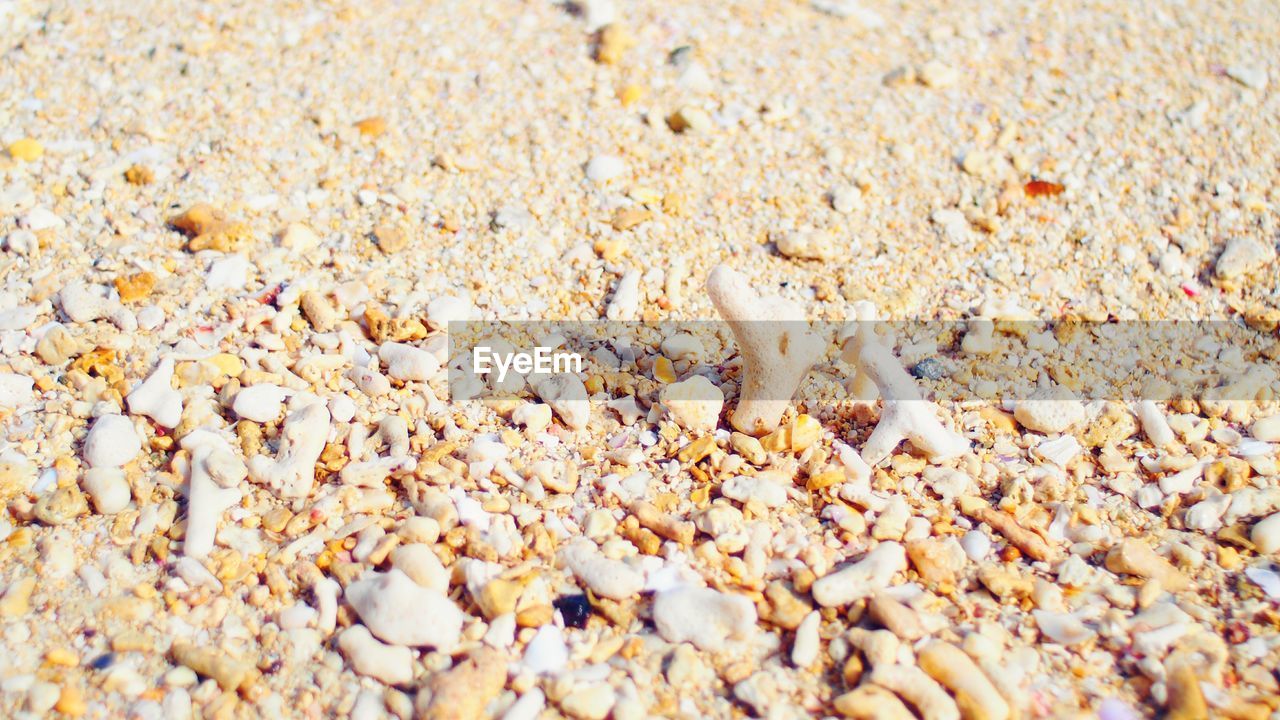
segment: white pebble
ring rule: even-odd
[[[597,595],[616,600],[627,600],[639,594],[644,588],[645,583],[643,574],[625,562],[608,558],[598,553],[591,542],[569,546],[561,551],[561,557],[578,580]]]
[[[764,476],[737,476],[725,481],[721,488],[721,493],[726,497],[744,503],[751,501],[756,501],[768,508],[775,508],[783,506],[787,500],[787,490],[782,484]]]
[[[159,425],[168,428],[176,427],[181,420],[183,408],[182,395],[171,386],[175,366],[172,357],[165,357],[149,377],[130,392],[126,399],[130,412],[149,417]]]
[[[428,382],[440,371],[440,363],[434,354],[410,345],[394,342],[384,342],[379,348],[378,357],[387,367],[387,374],[394,378],[404,381]]]
[[[131,491],[123,470],[112,467],[96,467],[88,470],[85,474],[83,484],[85,490],[92,500],[97,513],[107,515],[118,513],[127,507],[131,499]]]
[[[141,441],[131,421],[126,417],[115,414],[100,416],[93,424],[86,437],[84,445],[84,456],[88,466],[96,468],[113,467],[118,468],[133,460],[141,451]]]
[[[1276,513],[1254,524],[1251,533],[1251,539],[1260,554],[1271,554],[1280,551],[1280,513]]]
[[[564,641],[561,629],[553,624],[548,624],[541,627],[531,641],[527,644],[521,663],[527,670],[535,674],[554,674],[566,666],[569,658],[568,649]]]
[[[586,166],[586,177],[594,183],[605,183],[625,173],[627,169],[625,162],[620,158],[610,155],[600,155],[591,159]]]
[[[283,409],[284,400],[288,396],[289,391],[277,385],[265,383],[242,388],[236,395],[232,408],[237,416],[254,422],[263,423],[272,421],[279,417]]]
[[[1250,427],[1250,432],[1251,436],[1258,440],[1266,442],[1275,442],[1280,441],[1280,414],[1279,414],[1255,420]]]
[[[63,311],[73,323],[86,323],[106,317],[117,308],[117,303],[108,297],[106,288],[81,282],[74,282],[62,288],[59,294],[59,303]]]
[[[1226,69],[1226,74],[1232,79],[1248,88],[1260,91],[1265,89],[1268,84],[1269,79],[1266,70],[1262,68],[1237,65],[1233,65]]]
[[[694,432],[709,432],[716,428],[724,402],[723,392],[704,376],[695,375],[683,381],[670,384],[662,388],[659,399],[674,421],[681,427]]]
[[[420,586],[397,568],[384,573],[370,572],[348,586],[345,593],[347,600],[373,635],[385,642],[405,646],[429,646],[445,652],[452,650],[460,640],[464,615],[448,597],[437,591]],[[431,618],[431,622],[423,622],[422,618]]]
[[[356,673],[370,677],[389,685],[407,684],[413,678],[413,651],[408,647],[385,644],[374,638],[364,625],[353,625],[341,633],[338,639],[338,646]]]
[[[34,399],[33,387],[34,379],[28,376],[14,373],[0,373],[0,407],[8,409],[15,409],[30,404]]]
[[[858,562],[841,570],[823,577],[815,582],[812,589],[814,599],[823,607],[830,607],[844,605],[869,596],[887,586],[894,575],[906,569],[906,558],[903,546],[896,542],[882,542]]]
[[[689,642],[705,652],[722,651],[731,640],[749,640],[756,630],[757,614],[755,605],[745,597],[700,587],[682,586],[658,593],[653,608],[653,618],[659,634],[667,641],[673,643]]]
[[[798,668],[808,668],[816,661],[820,648],[820,641],[819,632],[821,620],[821,614],[817,611],[812,611],[804,619],[797,628],[791,655],[792,664]]]

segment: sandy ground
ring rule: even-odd
[[[782,296],[810,320],[843,321],[872,306],[886,319],[1218,319],[1256,330],[1258,348],[1219,357],[1273,369],[1279,356],[1280,6],[1270,2],[821,2],[645,3],[458,2],[46,3],[0,0],[0,421],[0,715],[7,717],[738,717],[1275,717],[1280,710],[1280,496],[1276,373],[1213,379],[1232,402],[1195,391],[1144,403],[1066,402],[1045,414],[1020,398],[942,405],[937,416],[964,449],[944,454],[913,440],[868,469],[859,456],[891,407],[857,391],[868,357],[825,355],[814,372],[835,390],[806,390],[759,442],[734,431],[751,360],[641,344],[630,381],[607,368],[585,372],[586,420],[544,390],[471,404],[452,402],[440,366],[447,320],[694,320],[720,316],[703,285],[717,263],[731,265],[758,294]],[[1018,360],[998,328],[990,343],[952,349],[1065,384],[1062,373]],[[677,390],[704,376],[725,403],[689,404]],[[726,348],[730,329],[711,327],[705,349]],[[921,349],[889,347],[912,368]]]

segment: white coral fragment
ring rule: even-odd
[[[779,297],[761,296],[750,287],[743,276],[725,265],[719,265],[711,272],[706,285],[711,301],[732,330],[743,360],[743,378],[737,407],[729,419],[733,427],[743,433],[759,436],[775,430],[795,393],[811,368],[824,352],[826,344],[804,319],[803,311],[795,303]]]

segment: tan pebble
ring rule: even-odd
[[[318,332],[328,332],[332,330],[339,320],[338,315],[326,298],[320,293],[313,291],[304,292],[300,300],[300,308],[314,329]]]
[[[834,708],[843,716],[857,720],[915,720],[915,716],[898,697],[889,691],[874,685],[864,685],[837,697],[833,701]]]
[[[966,653],[949,643],[934,641],[917,651],[917,663],[931,677],[953,692],[962,717],[966,720],[1006,720],[1010,713],[1008,704],[988,678]]]
[[[654,216],[652,212],[641,207],[628,207],[620,208],[614,213],[611,223],[612,227],[618,231],[626,231],[652,219]]]
[[[189,668],[198,674],[215,680],[224,691],[234,691],[251,678],[254,668],[249,663],[236,660],[219,650],[208,647],[198,647],[186,640],[178,640],[173,643],[171,651],[175,661]]]
[[[35,516],[44,524],[52,526],[60,525],[88,513],[88,503],[84,495],[77,486],[67,486],[56,490],[43,496],[36,504],[34,511]]]
[[[1200,686],[1200,679],[1194,668],[1189,663],[1180,663],[1169,673],[1167,683],[1168,689],[1167,720],[1208,720],[1209,716],[1207,704]]]
[[[765,588],[765,597],[771,609],[767,619],[774,624],[787,630],[795,630],[812,609],[811,605],[793,591],[782,581],[774,581]]]
[[[667,117],[667,124],[672,130],[678,133],[692,132],[703,133],[711,131],[714,126],[710,116],[704,109],[693,106],[684,106]]]
[[[869,602],[867,610],[870,618],[903,640],[913,641],[924,636],[925,632],[918,615],[915,611],[884,593],[876,593]]]
[[[484,717],[484,707],[501,692],[506,682],[508,657],[498,650],[482,648],[446,672],[435,674],[428,683],[429,694],[420,695],[419,699],[430,697],[423,707],[419,707],[420,716],[441,720],[477,720]]]
[[[36,584],[35,578],[29,577],[12,582],[6,589],[0,601],[0,617],[20,617],[28,613],[30,606],[30,599]]]
[[[601,29],[596,52],[596,60],[602,64],[609,65],[616,65],[621,59],[623,54],[634,45],[634,41],[624,26],[617,23],[613,23]]]
[[[1107,569],[1115,573],[1131,575],[1143,578],[1153,578],[1159,581],[1166,591],[1177,592],[1185,588],[1190,584],[1190,580],[1167,560],[1156,553],[1149,545],[1137,538],[1130,538],[1119,543],[1108,552],[1105,562]]]
[[[406,248],[409,243],[409,234],[404,228],[389,224],[383,224],[374,229],[374,238],[379,249],[386,254],[396,253]]]

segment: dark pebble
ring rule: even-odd
[[[95,670],[102,670],[111,666],[115,661],[115,655],[109,652],[95,658],[87,664],[89,667]]]
[[[578,629],[584,628],[591,613],[591,606],[585,594],[562,596],[552,602],[554,607],[559,610],[566,626]]]
[[[933,358],[926,358],[914,366],[911,371],[913,376],[919,379],[934,380],[942,379],[947,374],[942,364]]]

